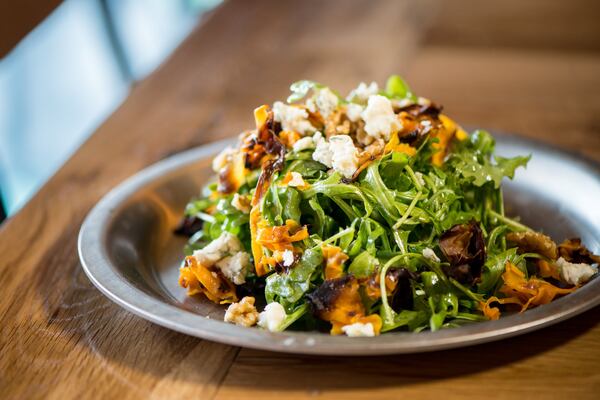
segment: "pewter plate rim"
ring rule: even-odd
[[[234,139],[225,139],[174,155],[147,168],[127,179],[104,196],[90,212],[82,225],[78,240],[78,250],[82,267],[91,282],[112,301],[131,312],[147,320],[167,328],[204,339],[236,346],[287,353],[345,356],[394,354],[426,352],[474,345],[516,336],[554,324],[579,314],[600,304],[600,279],[595,279],[579,290],[547,305],[530,310],[522,314],[511,315],[496,321],[482,322],[434,332],[411,333],[407,332],[392,332],[373,338],[350,338],[342,336],[332,336],[316,332],[289,332],[273,333],[257,329],[244,328],[205,317],[173,305],[138,288],[135,283],[117,273],[118,268],[108,256],[105,244],[112,214],[119,205],[145,186],[165,175],[211,156],[226,146],[233,143]],[[548,145],[513,135],[495,134],[498,141],[520,144],[565,162],[577,164],[588,171],[591,177],[600,182],[600,168],[593,162],[554,148]],[[596,234],[600,233],[600,220],[590,226]]]

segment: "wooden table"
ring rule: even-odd
[[[359,80],[380,80],[397,71],[409,79],[415,91],[443,103],[448,113],[464,124],[514,132],[574,151],[584,157],[600,161],[600,8],[597,0],[545,1],[506,0],[495,3],[476,1],[343,1],[239,1],[227,2],[199,27],[164,66],[133,89],[129,98],[19,213],[0,227],[0,398],[199,398],[203,399],[284,398],[448,398],[475,397],[596,398],[600,390],[600,314],[597,309],[552,327],[517,338],[464,349],[423,354],[365,358],[338,358],[285,355],[237,348],[201,340],[153,325],[119,308],[95,290],[80,269],[75,241],[82,219],[98,199],[121,180],[170,154],[241,131],[253,124],[252,108],[285,96],[289,82],[302,78],[314,78],[347,92]]]

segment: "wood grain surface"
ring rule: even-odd
[[[513,132],[561,147],[600,162],[600,8],[597,0],[467,1],[241,1],[226,2],[198,28],[159,70],[135,87],[127,100],[19,213],[0,226],[0,398],[235,399],[324,398],[347,399],[400,398],[597,398],[600,391],[600,314],[597,308],[561,324],[513,339],[458,350],[390,357],[348,358],[296,356],[242,349],[200,340],[153,325],[121,309],[96,291],[81,271],[76,248],[77,232],[86,213],[111,187],[146,166],[176,152],[242,131],[253,123],[252,108],[285,96],[290,82],[303,78],[317,79],[346,92],[359,81],[382,80],[392,72],[404,74],[415,90],[443,104],[447,113],[465,125]]]

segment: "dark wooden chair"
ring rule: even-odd
[[[1,194],[1,189],[0,191],[0,223],[1,223],[5,220],[7,213],[4,207]]]

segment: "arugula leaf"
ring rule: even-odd
[[[278,190],[278,196],[282,205],[282,212],[284,221],[290,219],[296,221],[300,221],[301,216],[300,203],[301,197],[298,190],[291,187],[285,187]]]
[[[366,278],[373,274],[376,270],[379,265],[379,260],[375,257],[368,251],[365,250],[357,256],[354,259],[348,268],[348,272],[358,278]]]
[[[330,198],[334,199],[338,198],[352,200],[359,200],[363,202],[364,208],[364,217],[368,217],[372,211],[372,206],[362,191],[357,186],[350,184],[341,183],[341,177],[338,172],[334,173],[326,179],[312,184],[310,188],[302,191],[303,198],[308,199],[320,193]]]
[[[288,271],[280,273],[273,273],[266,278],[265,296],[268,303],[276,301],[283,305],[286,309],[301,300],[310,287],[310,281],[313,274],[323,261],[321,250],[317,249],[307,249],[302,256],[298,264]]]
[[[292,324],[303,316],[308,312],[309,308],[308,304],[304,303],[291,312],[292,313],[287,314],[284,320],[278,328],[277,331],[281,332],[288,328]]]
[[[512,248],[492,256],[488,256],[488,258],[484,264],[482,271],[481,280],[477,288],[479,293],[484,293],[493,292],[501,276],[505,269],[506,262],[509,261],[514,264],[517,264],[520,258],[517,253],[517,248]]]
[[[480,187],[489,182],[493,182],[494,188],[499,189],[502,179],[505,177],[512,179],[514,176],[515,169],[521,166],[526,166],[531,156],[519,156],[512,158],[495,157],[496,163],[486,160],[482,164],[467,155],[455,155],[459,160],[455,165],[456,169],[466,178],[471,180],[474,185]]]
[[[465,146],[452,153],[450,157],[450,162],[456,171],[476,186],[480,187],[491,181],[495,188],[499,188],[503,177],[513,178],[516,168],[526,166],[532,156],[519,156],[511,158],[507,158],[495,156],[493,162],[490,155],[493,151],[494,146],[494,142],[489,133],[481,130],[475,132]]]
[[[412,92],[408,85],[400,76],[396,75],[392,75],[387,79],[385,93],[389,97],[399,99],[409,99],[416,103],[417,100],[416,96]]]
[[[304,178],[318,178],[321,172],[328,170],[324,165],[316,161],[312,160],[295,160],[285,171],[292,171],[300,173]]]
[[[261,206],[261,213],[270,224],[270,225],[275,226],[283,225],[284,221],[282,217],[283,209],[278,193],[278,187],[275,185],[271,185],[264,197]]]
[[[381,332],[388,332],[404,326],[415,326],[410,330],[413,330],[427,320],[427,314],[423,311],[403,310],[398,313],[394,313],[394,314],[391,318],[384,315],[380,315],[383,322]],[[385,310],[382,306],[381,312],[385,312]]]

